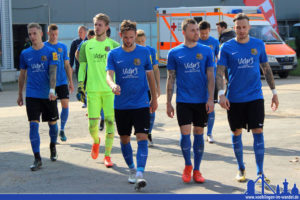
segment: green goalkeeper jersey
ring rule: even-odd
[[[111,92],[111,88],[108,85],[106,81],[106,74],[107,56],[110,50],[111,50],[121,45],[119,43],[107,37],[104,41],[99,41],[94,38],[87,41],[83,43],[80,49],[80,53],[79,57],[80,65],[78,77],[78,81],[80,82],[85,80],[87,74],[86,91],[89,92]],[[87,68],[87,73],[86,72]]]

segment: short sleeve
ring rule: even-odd
[[[20,67],[19,65],[20,69],[27,69],[27,67],[24,56],[24,52],[23,50],[20,56]]]
[[[167,69],[170,70],[176,70],[176,62],[175,60],[173,51],[171,51],[173,50],[169,51],[167,58]]]
[[[266,53],[265,46],[263,42],[262,41],[260,47],[261,45],[261,51],[259,59],[260,59],[260,63],[264,63],[268,62],[267,54]]]
[[[113,54],[111,50],[108,54],[107,62],[106,71],[110,70],[115,71],[115,64]]]
[[[208,52],[206,63],[206,67],[205,65],[206,68],[211,67],[215,67],[214,56],[212,51],[211,48],[207,48],[209,49]]]
[[[228,67],[228,61],[226,51],[224,49],[224,45],[222,45],[220,50],[219,55],[218,65],[224,65],[222,66]]]
[[[151,59],[152,58],[153,60],[152,56],[151,56],[149,51],[147,49],[146,51],[147,53],[146,54],[145,69],[146,71],[153,70]]]
[[[157,57],[156,54],[156,50],[153,48],[151,48],[151,55],[152,61],[152,65],[157,65],[158,63]]]
[[[86,46],[88,42],[84,42],[81,46],[79,56],[79,61],[82,62],[87,62],[86,54],[85,49]]]
[[[64,60],[69,60],[67,46],[65,45],[63,45],[63,56]]]

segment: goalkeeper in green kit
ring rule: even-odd
[[[84,82],[87,73],[86,91],[87,93],[87,101],[89,124],[89,131],[94,141],[91,152],[91,156],[94,160],[98,157],[100,144],[99,129],[99,120],[101,107],[103,108],[105,119],[106,130],[105,137],[105,154],[104,163],[106,167],[112,167],[113,165],[110,155],[113,143],[114,135],[114,95],[111,89],[106,82],[106,74],[107,56],[109,51],[119,46],[120,44],[106,36],[106,32],[109,27],[110,18],[106,15],[101,13],[96,15],[93,19],[95,35],[95,38],[89,40],[82,44],[79,56],[79,62],[80,64],[78,78],[78,92],[77,96],[83,101],[85,97]]]

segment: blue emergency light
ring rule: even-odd
[[[241,9],[232,9],[230,13],[231,14],[235,14],[242,13],[244,11]]]

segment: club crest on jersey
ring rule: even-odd
[[[52,53],[53,59],[55,61],[59,60],[58,59],[57,53],[55,52]]]
[[[105,51],[109,52],[110,51],[110,47],[108,46],[106,46],[105,49]]]
[[[213,45],[209,45],[209,46],[213,51]]]
[[[141,60],[139,58],[135,58],[137,59],[134,59],[134,65],[138,66],[139,65],[141,64]]]
[[[257,50],[254,48],[251,49],[251,54],[253,55],[257,55]]]
[[[42,56],[41,59],[43,61],[47,61],[47,56]]]
[[[62,53],[61,52],[63,51],[62,48],[58,48],[58,52]]]
[[[196,55],[196,59],[201,60],[203,59],[203,55],[200,53],[199,53]]]

